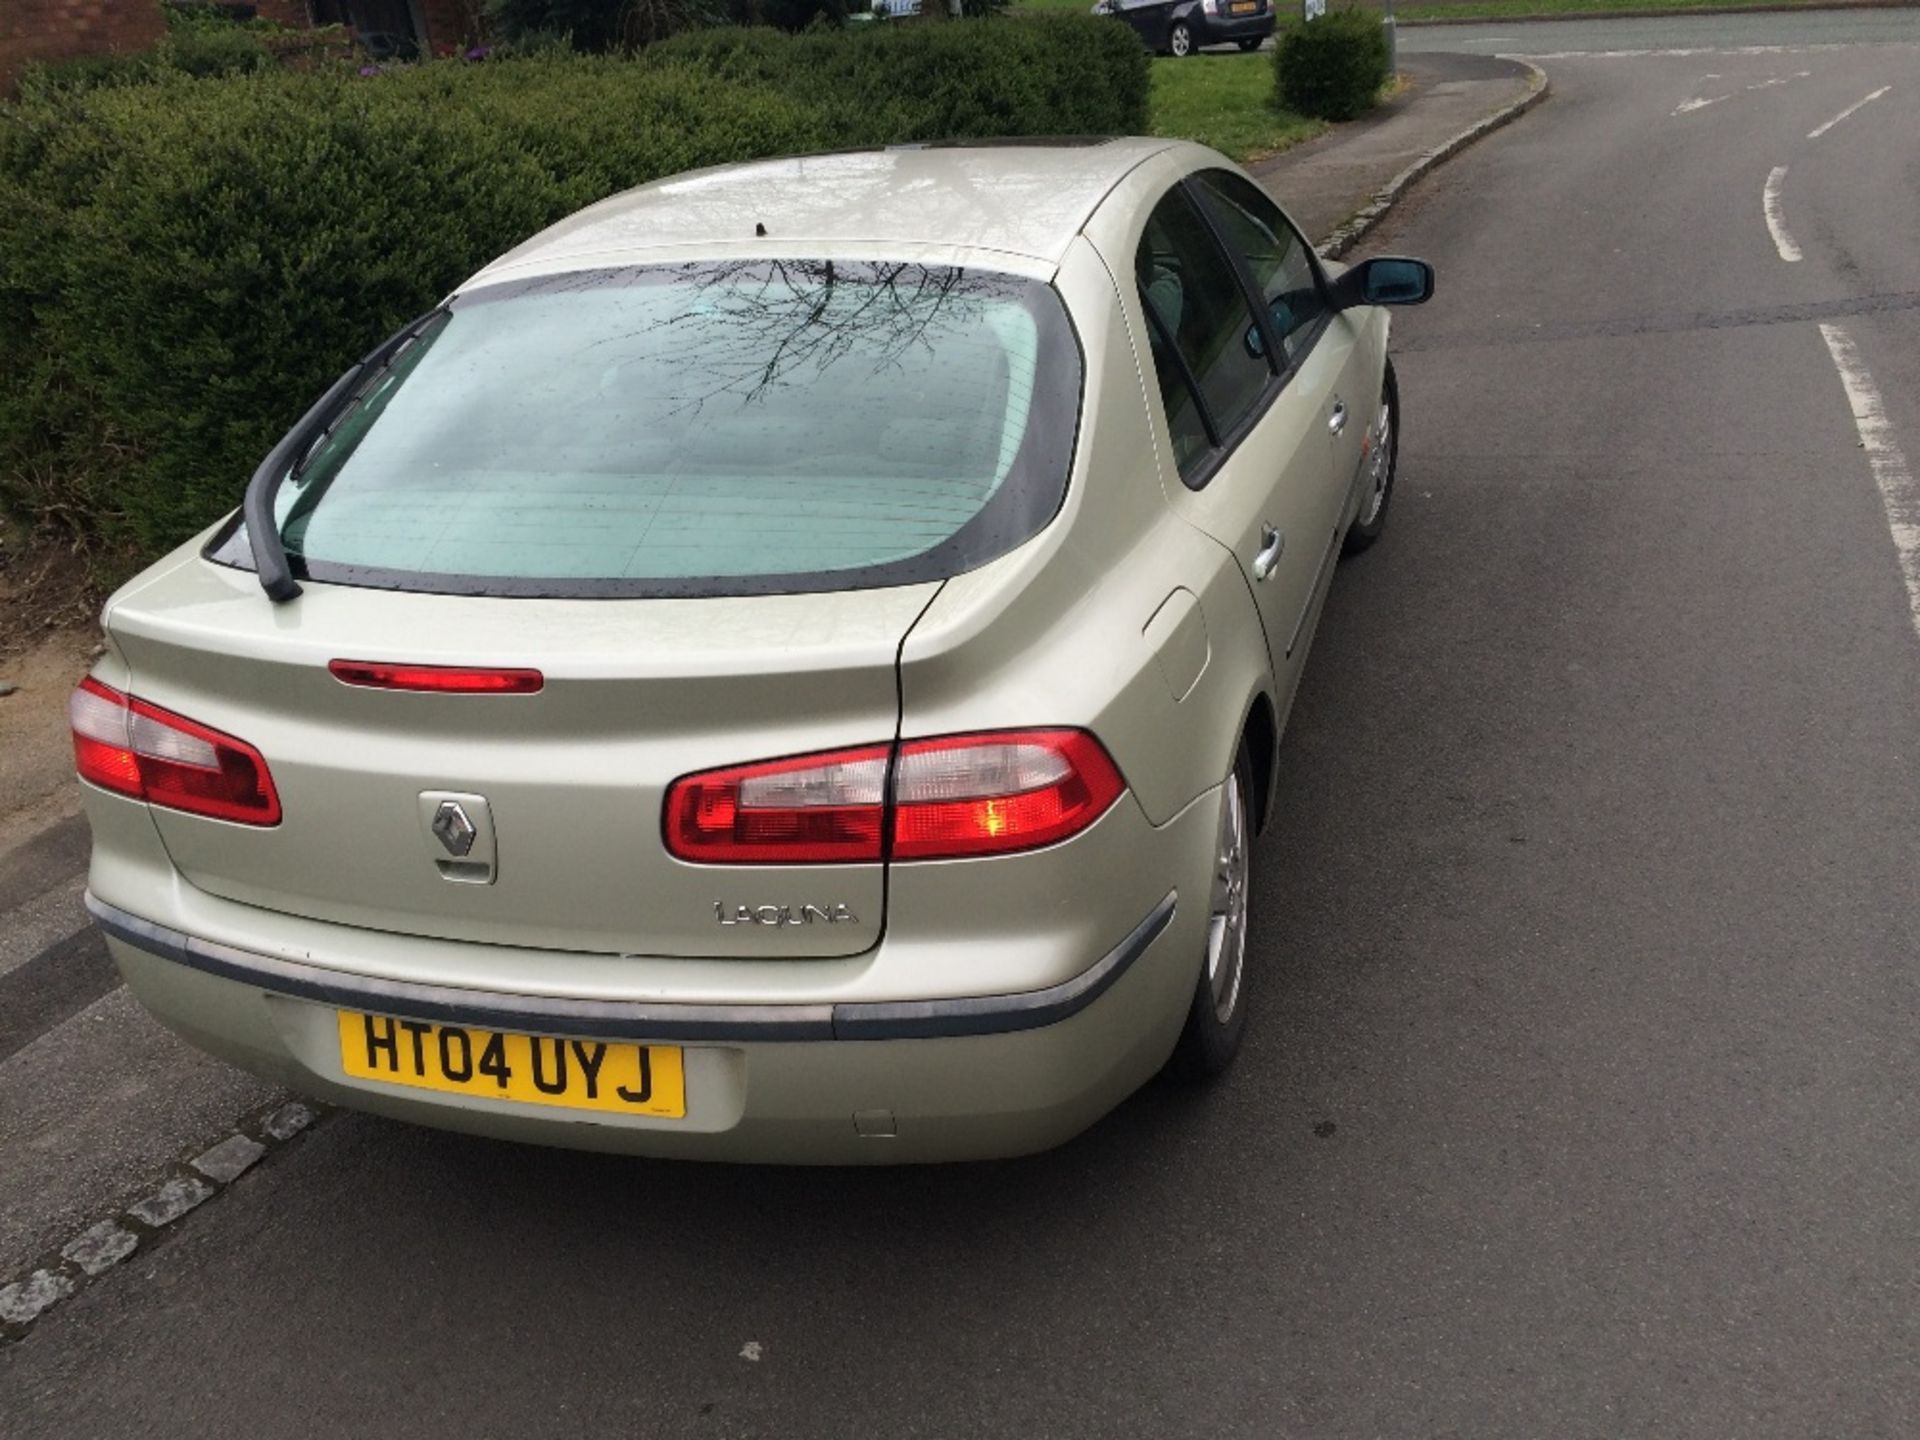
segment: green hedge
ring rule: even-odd
[[[1147,134],[1150,59],[1130,29],[1086,16],[1044,14],[1012,21],[949,23],[879,23],[858,27],[851,33],[817,29],[790,38],[764,28],[718,28],[679,35],[647,51],[651,64],[697,66],[726,81],[762,83],[814,99],[828,113],[843,144],[892,143],[934,140],[957,136]]]
[[[1283,30],[1275,49],[1276,77],[1280,106],[1300,114],[1338,122],[1352,119],[1372,108],[1389,77],[1389,51],[1381,15],[1372,11],[1348,8]]]
[[[0,109],[0,349],[10,371],[0,391],[0,502],[32,523],[60,527],[95,545],[112,573],[179,541],[233,506],[258,459],[343,366],[492,257],[546,224],[608,193],[698,165],[888,141],[1145,128],[1146,63],[1125,29],[1089,18],[1046,18],[787,37],[734,33],[663,48],[642,62],[560,55],[480,65],[432,64],[364,79],[345,69],[158,81],[71,92],[45,88]]]

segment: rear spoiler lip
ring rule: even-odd
[[[605,1001],[492,993],[468,988],[381,979],[283,959],[188,935],[100,901],[89,889],[85,906],[108,936],[155,957],[269,992],[338,1006],[443,1023],[470,1024],[504,1030],[609,1039],[724,1042],[857,1041],[987,1035],[1039,1028],[1067,1019],[1092,1004],[1167,930],[1175,914],[1177,893],[1171,890],[1120,943],[1088,968],[1062,983],[1036,991],[918,1001],[762,1005]]]

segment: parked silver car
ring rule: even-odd
[[[1324,267],[1262,190],[1219,155],[1186,143],[1123,141],[905,149],[739,165],[675,177],[596,204],[494,262],[343,377],[259,469],[241,511],[126,584],[105,607],[106,652],[72,700],[73,737],[95,839],[88,900],[132,989],[166,1024],[245,1068],[342,1105],[494,1136],[670,1156],[821,1162],[955,1159],[1033,1151],[1076,1134],[1167,1064],[1204,1077],[1228,1067],[1248,1018],[1249,840],[1273,807],[1274,754],[1336,559],[1381,533],[1395,478],[1397,399],[1382,305],[1424,300],[1432,273],[1417,260]]]

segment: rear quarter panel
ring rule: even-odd
[[[1258,618],[1232,554],[1175,516],[1165,500],[1160,442],[1149,420],[1145,382],[1121,314],[1115,281],[1092,247],[1082,238],[1069,249],[1056,281],[1074,318],[1085,359],[1087,387],[1072,480],[1062,514],[1039,538],[991,565],[949,581],[908,637],[902,652],[903,735],[1052,724],[1088,727],[1105,743],[1150,822],[1162,825],[1223,780],[1231,765],[1242,723],[1255,697],[1271,690]],[[1178,591],[1176,610],[1197,610],[1203,635],[1189,617],[1170,624],[1162,612]],[[912,867],[895,867],[895,895]]]

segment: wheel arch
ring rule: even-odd
[[[1265,832],[1272,810],[1277,773],[1279,729],[1271,697],[1264,691],[1257,691],[1249,704],[1241,727],[1240,741],[1247,749],[1253,774],[1254,832],[1258,834]]]

